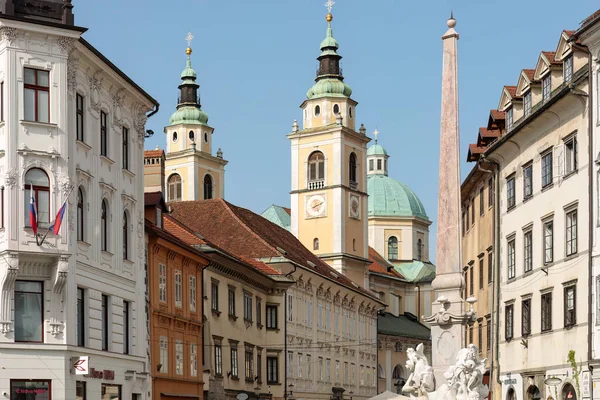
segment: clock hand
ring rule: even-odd
[[[322,204],[324,203],[322,202],[319,203],[314,205],[313,204],[312,208],[315,209],[321,205]]]

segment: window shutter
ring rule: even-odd
[[[554,147],[553,154],[553,176],[559,178],[564,175],[564,144],[561,143],[560,145]]]

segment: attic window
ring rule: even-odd
[[[571,81],[573,72],[573,57],[574,56],[570,55],[568,57],[564,59],[563,66],[563,70],[564,82],[567,83]]]
[[[542,79],[542,100],[543,102],[547,101],[550,97],[551,89],[551,74],[549,73],[543,78]]]
[[[505,118],[506,122],[506,130],[507,132],[511,130],[512,130],[513,124],[513,108],[511,107],[506,110]]]

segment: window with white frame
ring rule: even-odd
[[[324,379],[324,361],[323,357],[319,357],[318,360],[318,380],[322,382]]]
[[[330,359],[326,359],[325,368],[325,381],[327,382],[331,382],[331,361]]]
[[[175,352],[176,362],[176,374],[179,375],[183,375],[184,368],[183,353],[183,341],[181,340],[176,340]]]
[[[507,255],[508,279],[513,279],[515,276],[515,239],[513,238],[507,242]]]
[[[512,130],[513,124],[513,108],[511,107],[507,109],[505,115],[505,122],[506,130],[507,132],[511,130]]]
[[[529,164],[523,168],[523,191],[524,189],[523,196],[525,200],[533,195],[533,166],[531,162],[530,164]]]
[[[543,332],[552,331],[552,291],[541,294],[541,331]]]
[[[179,308],[183,307],[182,306],[182,274],[180,270],[176,270],[174,274],[174,286],[175,302],[175,306]]]
[[[298,378],[302,378],[303,376],[303,354],[299,353],[298,352],[297,361],[297,376]]]
[[[542,79],[542,101],[545,102],[550,98],[551,90],[551,74],[549,73],[544,77]]]
[[[576,171],[578,167],[577,156],[577,140],[575,135],[574,135],[564,140],[565,174],[566,175]]]
[[[338,383],[340,382],[341,375],[340,372],[340,362],[341,361],[337,360],[335,362],[335,382]]]
[[[293,322],[293,295],[292,293],[288,293],[287,299],[288,313],[288,321]]]
[[[288,353],[287,370],[287,377],[289,378],[293,378],[293,373],[294,361],[293,352],[289,351]]]
[[[255,381],[254,380],[254,366],[253,349],[251,348],[246,348],[245,351],[245,377],[246,381],[251,382]]]
[[[237,342],[230,342],[230,364],[231,368],[230,373],[231,377],[236,378],[238,378],[238,355]]]
[[[27,121],[32,121],[46,123],[50,121],[49,71],[30,68],[24,68],[24,119]]]
[[[247,321],[252,321],[252,310],[253,306],[252,301],[252,297],[249,293],[245,292],[244,293],[244,319]]]
[[[542,175],[542,189],[553,183],[553,161],[552,150],[550,150],[541,156],[542,160],[542,167],[541,171]]]
[[[576,285],[569,285],[564,288],[564,327],[570,327],[576,325]]]
[[[532,260],[533,253],[532,248],[532,231],[530,230],[524,233],[524,244],[523,242],[524,250],[524,273],[531,272],[533,267]]]
[[[215,367],[215,376],[219,377],[222,376],[222,345],[220,341],[215,341],[214,349]]]
[[[507,209],[510,209],[515,206],[516,202],[515,193],[515,179],[514,175],[510,177],[508,177],[506,182],[507,192]]]
[[[85,141],[84,118],[85,113],[84,112],[84,98],[81,94],[77,93],[76,96],[76,137],[78,141],[83,142]]]
[[[196,277],[194,276],[189,276],[189,295],[190,307],[190,311],[195,312],[196,310],[196,305],[197,298],[196,290],[197,292],[196,285]]]
[[[198,350],[197,344],[191,344],[190,347],[190,376],[195,377],[196,377],[198,373],[197,352],[197,348]]]
[[[218,281],[211,280],[211,311],[217,312],[218,314],[219,310],[219,303],[218,299],[219,295],[219,286]]]
[[[565,226],[566,232],[566,256],[573,255],[577,253],[577,210],[573,210],[566,213],[566,222]]]
[[[505,339],[508,341],[512,339],[513,337],[513,327],[514,313],[513,315],[514,305],[512,304],[508,304],[506,305],[505,306]]]
[[[312,364],[311,356],[312,355],[308,354],[306,356],[306,378],[310,380],[311,378],[312,380],[312,367],[311,362]]]
[[[571,81],[572,80],[573,72],[573,55],[571,54],[564,59],[563,64],[563,72],[564,82],[567,83]]]
[[[160,336],[159,345],[159,363],[160,365],[159,372],[165,373],[168,372],[168,338],[164,336]]]
[[[307,298],[306,301],[306,320],[305,322],[306,326],[310,327],[312,322],[312,302],[311,298]]]
[[[85,237],[84,230],[85,226],[84,209],[85,211],[84,202],[84,195],[83,190],[80,186],[78,189],[77,204],[77,241],[84,241]]]
[[[525,117],[529,116],[531,114],[532,102],[532,98],[531,91],[529,91],[523,96],[524,108],[524,113]]]
[[[544,240],[544,264],[551,263],[553,260],[553,220],[543,222]]]

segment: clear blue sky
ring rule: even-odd
[[[168,1],[146,0],[110,0],[94,1],[74,0],[76,24],[90,28],[83,36],[162,104],[159,112],[146,125],[156,133],[146,144],[147,149],[165,145],[163,129],[175,108],[180,74],[185,65],[185,37],[189,29],[194,34],[192,62],[198,74],[203,109],[209,114],[209,124],[215,128],[213,152],[221,147],[227,160],[225,198],[231,202],[259,213],[272,204],[289,205],[290,175],[290,146],[287,137],[294,119],[301,120],[300,105],[314,80],[320,44],[326,29],[324,0],[184,0]],[[431,259],[436,258],[434,249],[436,227],[442,33],[451,8],[456,16],[459,39],[459,76],[461,143],[461,159],[465,160],[468,143],[473,142],[478,128],[486,124],[489,110],[498,106],[502,85],[515,85],[521,68],[534,68],[540,51],[554,51],[562,29],[576,29],[582,20],[598,9],[598,2],[590,0],[573,1],[459,0],[391,1],[337,0],[334,9],[333,33],[340,45],[345,78],[359,104],[356,112],[357,122],[365,124],[370,135],[377,126],[381,142],[390,154],[390,176],[404,182],[417,193],[434,223],[431,228]],[[464,179],[472,166],[463,161],[461,172]]]

